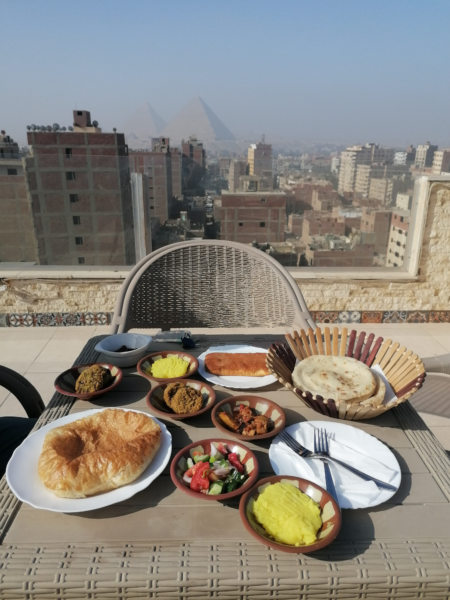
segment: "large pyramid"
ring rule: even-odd
[[[180,143],[182,139],[187,139],[191,136],[195,136],[199,141],[203,142],[206,147],[224,142],[234,142],[235,137],[208,105],[199,97],[191,100],[163,129],[160,134],[170,138],[171,145],[176,145]]]
[[[151,148],[151,141],[153,137],[158,137],[166,122],[160,117],[148,102],[135,111],[125,123],[123,129],[128,145],[134,149],[140,149]]]

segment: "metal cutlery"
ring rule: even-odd
[[[328,441],[324,429],[317,430],[315,427],[314,432],[314,451],[317,455],[328,451]],[[336,502],[338,502],[336,489],[334,483],[330,468],[328,462],[327,458],[322,458],[322,460],[324,467],[325,480],[326,484],[326,489],[332,496]]]
[[[285,430],[283,430],[278,436],[286,445],[303,458],[314,458],[332,461],[347,469],[367,481],[373,481],[380,487],[394,491],[397,490],[398,487],[378,479],[336,458],[324,453],[316,453],[304,447]]]

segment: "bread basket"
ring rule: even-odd
[[[425,376],[424,365],[418,356],[397,342],[370,334],[353,330],[326,327],[322,330],[319,326],[315,329],[295,331],[285,336],[287,342],[273,344],[268,351],[267,364],[270,370],[285,387],[293,392],[309,407],[322,414],[341,419],[354,420],[371,419],[406,401],[416,391],[422,386]],[[325,398],[294,386],[291,375],[297,361],[312,355],[329,355],[353,357],[370,367],[379,366],[397,397],[387,403],[383,402],[376,407],[336,400],[332,398]]]

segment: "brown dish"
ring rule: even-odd
[[[310,553],[321,549],[330,544],[336,537],[340,530],[342,522],[341,512],[337,503],[327,491],[311,481],[292,476],[280,475],[262,479],[254,486],[243,494],[240,500],[239,509],[241,519],[247,531],[262,543],[275,549],[291,553]],[[254,501],[266,486],[281,481],[292,484],[309,496],[318,503],[321,509],[322,526],[319,531],[316,541],[311,544],[297,546],[281,543],[273,539],[257,521],[254,516],[252,509]]]
[[[94,363],[82,365],[74,366],[60,374],[56,379],[54,383],[56,390],[62,394],[69,396],[76,397],[82,400],[88,400],[106,393],[116,387],[120,382],[122,378],[122,370],[117,366],[105,363]],[[75,390],[76,383],[83,371],[95,366],[99,366],[107,371],[107,377],[105,380],[105,386],[98,390],[87,392],[79,392]]]
[[[170,467],[170,475],[173,482],[179,489],[193,497],[201,499],[217,501],[229,500],[243,493],[255,484],[258,476],[259,470],[258,462],[255,454],[247,447],[241,443],[229,439],[219,438],[210,438],[191,443],[179,451],[172,460]],[[208,494],[195,491],[183,480],[183,476],[185,469],[186,460],[191,456],[191,450],[195,449],[200,451],[205,454],[210,454],[212,444],[225,444],[231,452],[236,453],[244,466],[248,479],[239,487],[228,493],[216,494]]]
[[[272,437],[278,434],[285,426],[285,414],[282,408],[277,404],[269,399],[258,396],[250,395],[238,395],[229,397],[224,399],[214,406],[211,414],[211,418],[215,426],[220,430],[238,439],[247,440],[258,440]],[[239,413],[242,409],[256,417],[256,424],[254,419],[249,418],[250,423],[254,423],[255,427],[246,428],[244,423],[240,424],[237,429],[233,426],[233,422],[240,422]],[[262,417],[267,420],[267,427],[259,428],[258,417]]]
[[[190,354],[180,351],[160,351],[148,355],[142,358],[137,364],[137,370],[140,375],[152,381],[167,383],[181,379],[187,379],[191,377],[195,374],[198,368],[198,362],[197,358]],[[187,364],[187,371],[182,375],[175,377],[157,377],[152,375],[151,372],[152,365],[159,359],[165,358],[175,356],[185,360]]]
[[[169,383],[161,383],[153,388],[147,395],[146,400],[147,404],[154,413],[164,418],[170,417],[171,419],[180,420],[195,417],[211,409],[215,401],[216,396],[212,387],[201,381],[186,379],[180,379],[175,382]],[[202,401],[200,408],[194,411],[188,412],[175,412],[167,403],[165,398],[168,387],[178,383],[196,391],[201,395]]]

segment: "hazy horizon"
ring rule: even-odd
[[[0,70],[4,84],[0,126],[21,145],[26,144],[26,125],[71,124],[73,109],[88,109],[104,131],[123,130],[123,123],[147,101],[165,121],[170,121],[193,97],[200,96],[238,139],[265,136],[267,141],[348,144],[374,142],[384,146],[404,147],[429,142],[450,148],[450,80],[448,74],[450,2],[435,0],[425,4],[416,0],[371,3],[349,0],[340,3],[329,0],[305,1],[282,0],[277,4],[264,0],[241,3],[234,0],[221,4],[204,0],[160,2],[131,0],[125,5],[117,0],[101,3],[79,1],[74,6],[49,0],[38,3],[27,0],[15,3],[3,2],[0,7],[4,56]]]

